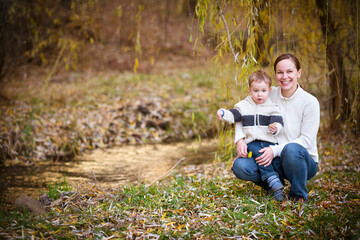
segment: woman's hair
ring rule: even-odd
[[[253,82],[258,81],[263,81],[268,84],[270,88],[272,83],[271,77],[264,71],[262,70],[258,70],[256,71],[255,71],[249,75],[248,80],[249,88]]]
[[[281,61],[287,59],[291,60],[294,64],[298,71],[299,70],[301,69],[300,62],[295,56],[289,53],[286,53],[281,55],[275,60],[274,65],[274,70],[276,73],[276,65]]]

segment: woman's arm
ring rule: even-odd
[[[237,122],[235,125],[235,136],[234,141],[235,145],[240,139],[245,139],[246,135],[243,133],[242,126],[243,128],[242,123],[243,122]]]
[[[319,103],[315,97],[313,96],[309,102],[308,100],[303,109],[302,115],[301,113],[302,118],[295,121],[288,120],[285,124],[300,124],[299,130],[299,134],[295,137],[290,137],[290,142],[298,143],[308,150],[313,148],[316,143],[316,138],[320,123],[320,107]],[[280,156],[282,150],[288,142],[284,142],[278,145],[270,146],[274,153],[274,157]],[[288,136],[291,136],[291,133],[284,133]]]
[[[236,142],[236,151],[238,155],[238,157],[246,158],[248,157],[247,146],[247,145],[244,139],[241,139]]]
[[[235,125],[235,141],[234,141],[236,146],[236,150],[239,157],[243,157],[243,158],[247,157],[247,145],[245,141],[245,137],[246,137],[242,130],[242,122],[237,122]]]

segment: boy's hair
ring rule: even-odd
[[[251,84],[252,83],[256,81],[263,81],[268,84],[269,84],[269,87],[271,87],[272,83],[271,77],[264,71],[262,70],[257,70],[250,74],[248,78],[248,84],[250,88]]]

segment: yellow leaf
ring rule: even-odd
[[[167,226],[175,223],[177,222],[171,222],[164,224]]]
[[[164,219],[166,215],[166,213],[164,213],[161,219],[161,220],[165,220]]]
[[[282,221],[280,222],[287,226],[288,224],[286,222]]]
[[[182,227],[186,226],[184,225],[186,224],[181,224],[183,225],[178,226],[178,230],[181,231]]]

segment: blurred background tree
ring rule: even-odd
[[[142,0],[133,1],[129,0],[119,1],[111,0],[104,2],[96,0],[56,0],[52,1],[36,0],[29,0],[15,1],[5,0],[0,2],[1,6],[0,39],[1,48],[0,56],[1,90],[9,83],[10,78],[22,79],[28,77],[30,73],[36,71],[42,75],[41,79],[46,86],[48,81],[59,80],[59,75],[67,71],[102,71],[107,70],[120,72],[133,70],[136,58],[140,62],[138,70],[144,72],[151,71],[151,67],[143,62],[152,63],[163,53],[193,56],[193,45],[188,41],[194,19],[194,10],[197,0],[180,0],[176,1],[164,0],[157,1],[157,5],[150,1]]]

